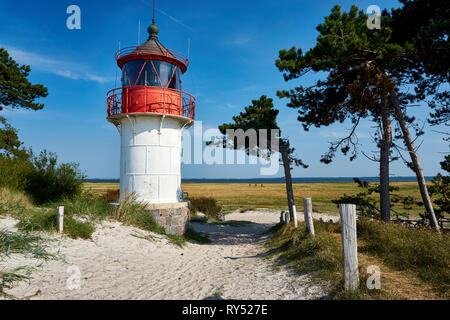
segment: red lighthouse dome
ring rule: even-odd
[[[129,114],[165,115],[192,122],[195,116],[195,98],[191,95],[182,91],[181,75],[185,73],[189,62],[187,58],[181,54],[164,47],[158,38],[159,29],[153,22],[148,28],[149,37],[147,41],[139,46],[123,48],[116,53],[116,61],[122,72],[122,86],[107,92],[107,116],[109,121],[116,123],[122,118]]]

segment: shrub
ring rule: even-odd
[[[447,155],[444,160],[445,161],[440,162],[441,168],[448,173],[443,175],[440,173],[432,179],[432,184],[429,189],[431,196],[437,196],[433,203],[438,206],[435,210],[436,218],[443,218],[446,214],[450,214],[450,159],[450,155]],[[422,215],[423,218],[427,218],[429,219],[428,215]]]
[[[91,238],[94,231],[95,231],[95,227],[92,223],[88,222],[83,222],[75,219],[74,217],[69,216],[64,218],[64,233],[65,233],[71,237],[74,238],[90,239]]]
[[[57,201],[65,197],[72,198],[81,194],[84,175],[79,171],[78,164],[72,163],[62,163],[57,166],[57,158],[55,153],[48,153],[45,149],[37,156],[35,156],[30,152],[33,165],[33,170],[26,175],[27,183],[25,189],[32,197],[35,202],[40,204],[52,201]]]
[[[16,157],[8,157],[0,154],[0,186],[5,187],[11,190],[19,190],[23,191],[27,184],[27,175],[32,171],[33,167],[32,163],[25,157],[18,158]]]
[[[191,198],[190,201],[190,208],[191,212],[195,213],[197,212],[201,212],[212,218],[218,219],[218,214],[221,212],[222,208],[218,203],[216,199],[211,197],[200,197],[196,198]]]
[[[107,202],[115,202],[119,201],[120,193],[120,189],[108,189],[105,194],[101,196],[102,199]]]

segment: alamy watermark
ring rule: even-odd
[[[366,13],[370,15],[367,20],[366,23],[367,27],[371,30],[376,29],[381,29],[381,10],[379,6],[375,5],[371,5],[367,8]]]
[[[279,143],[279,129],[258,129],[260,130],[250,129],[245,131],[241,129],[234,130],[230,129],[226,129],[226,134],[222,135],[218,129],[208,129],[203,131],[202,121],[196,121],[192,131],[183,130],[182,141],[182,164],[230,165],[239,164],[261,165],[260,174],[265,176],[278,174],[280,162]],[[249,150],[247,155],[244,150]],[[205,144],[211,142],[208,146]]]
[[[67,18],[66,23],[66,25],[69,30],[72,30],[77,29],[77,30],[81,29],[81,10],[79,6],[77,5],[71,5],[67,7],[66,13],[71,15]]]
[[[70,275],[66,282],[66,285],[67,289],[72,290],[76,290],[81,288],[81,272],[79,267],[75,265],[73,265],[68,267],[66,272]]]
[[[366,282],[366,285],[369,290],[377,289],[381,289],[381,271],[379,267],[379,266],[374,265],[370,265],[367,269],[367,273],[370,274]]]

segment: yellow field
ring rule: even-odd
[[[188,193],[190,197],[215,197],[224,208],[228,210],[252,208],[286,209],[287,205],[285,184],[280,183],[262,184],[236,183],[182,183],[182,189]],[[317,212],[338,214],[338,207],[330,201],[336,199],[346,194],[348,195],[360,193],[362,189],[357,188],[355,183],[349,182],[334,182],[330,183],[315,183],[293,184],[295,201],[297,208],[303,208],[302,198],[311,197],[313,201],[313,210]],[[391,185],[400,187],[400,191],[395,192],[401,196],[412,196],[416,202],[420,199],[420,193],[416,182],[392,182]],[[85,188],[95,193],[100,194],[104,193],[109,189],[119,189],[119,183],[86,183]],[[416,206],[409,210],[405,209],[400,202],[393,207],[396,211],[409,213],[413,217],[417,216],[423,210]],[[374,193],[372,198],[376,199],[379,195]]]

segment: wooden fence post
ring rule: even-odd
[[[57,209],[57,222],[59,233],[63,233],[63,229],[64,213],[64,206],[58,206]]]
[[[293,211],[294,223],[296,229],[298,226],[297,214],[296,210],[296,206],[294,205],[292,207],[293,209]]]
[[[313,221],[312,212],[312,202],[311,198],[304,198],[303,203],[304,201],[304,219],[308,230],[310,234],[314,236],[315,234]]]
[[[357,290],[359,287],[359,272],[358,267],[357,244],[356,219],[356,205],[352,204],[339,204],[339,208],[342,230],[341,234],[342,238],[343,254],[344,283],[345,290]]]
[[[285,219],[284,220],[285,224],[288,224],[290,220],[290,216],[289,212],[285,212]]]

